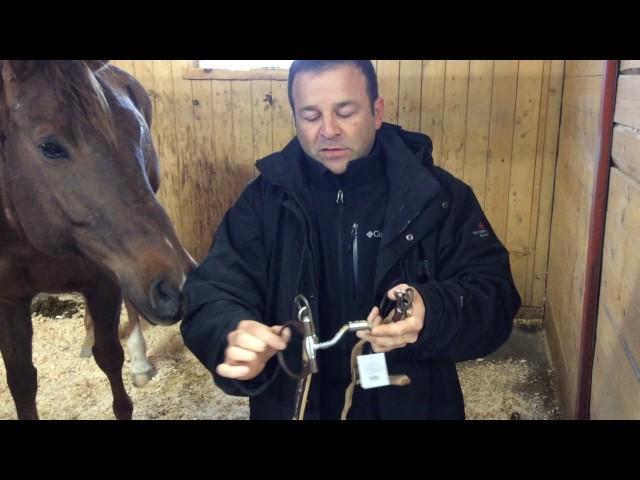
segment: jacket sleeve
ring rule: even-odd
[[[276,356],[269,360],[263,372],[252,380],[240,381],[219,376],[215,371],[217,365],[222,363],[227,345],[227,335],[236,328],[241,320],[262,321],[267,280],[267,261],[263,240],[261,222],[254,204],[251,200],[250,189],[255,184],[250,184],[238,200],[226,214],[214,237],[212,246],[208,255],[200,265],[189,274],[184,287],[187,298],[187,311],[181,325],[181,331],[185,344],[212,374],[216,384],[227,394],[244,396],[260,394],[275,377],[277,362]]]
[[[444,223],[439,239],[437,279],[425,283],[412,285],[421,293],[426,305],[425,324],[416,343],[410,347],[421,356],[432,358],[444,358],[457,362],[485,356],[494,351],[506,341],[510,335],[514,318],[520,306],[520,298],[513,281],[509,261],[509,254],[494,233],[471,189],[463,184],[458,186],[457,202],[452,202],[451,211]]]

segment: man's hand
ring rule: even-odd
[[[264,368],[268,360],[280,350],[284,350],[290,338],[290,332],[288,328],[283,332],[283,337],[277,336],[282,326],[276,325],[269,327],[259,322],[251,320],[241,320],[236,329],[229,333],[227,337],[228,346],[225,350],[225,361],[216,367],[216,372],[224,377],[240,380],[249,380],[255,378]]]
[[[394,323],[382,324],[382,319],[378,307],[374,307],[368,316],[367,320],[372,327],[371,331],[359,331],[355,333],[358,337],[371,343],[373,351],[377,353],[382,352],[386,352],[406,346],[407,344],[416,342],[417,338],[424,325],[425,313],[425,304],[419,292],[413,289],[415,293],[412,306],[412,313],[404,319]],[[392,300],[395,300],[394,290],[404,290],[411,287],[405,284],[399,284],[387,292],[387,297]],[[389,315],[393,316],[393,310]]]

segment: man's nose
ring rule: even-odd
[[[336,120],[333,116],[329,116],[331,117],[326,117],[323,123],[322,128],[321,134],[326,138],[332,138],[340,134],[340,128]]]

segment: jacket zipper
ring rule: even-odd
[[[336,202],[338,206],[338,254],[339,276],[341,282],[344,282],[343,251],[343,245],[342,232],[344,203],[343,192],[342,190],[339,190],[337,194]],[[341,296],[341,323],[345,323],[345,316],[346,312],[344,296]]]
[[[354,289],[354,298],[357,298],[358,288],[358,224],[354,222],[352,226],[351,234],[352,238],[352,242],[351,247],[353,271]]]

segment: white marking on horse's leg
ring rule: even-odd
[[[127,348],[131,358],[133,384],[137,387],[143,387],[156,373],[154,368],[151,364],[146,356],[146,344],[141,332],[137,314],[136,319],[127,341]],[[130,322],[134,321],[130,317]]]
[[[87,307],[85,305],[84,327],[85,325],[85,337],[81,348],[80,357],[83,358],[88,358],[92,357],[92,348],[94,344],[94,330],[93,321],[91,317]]]

